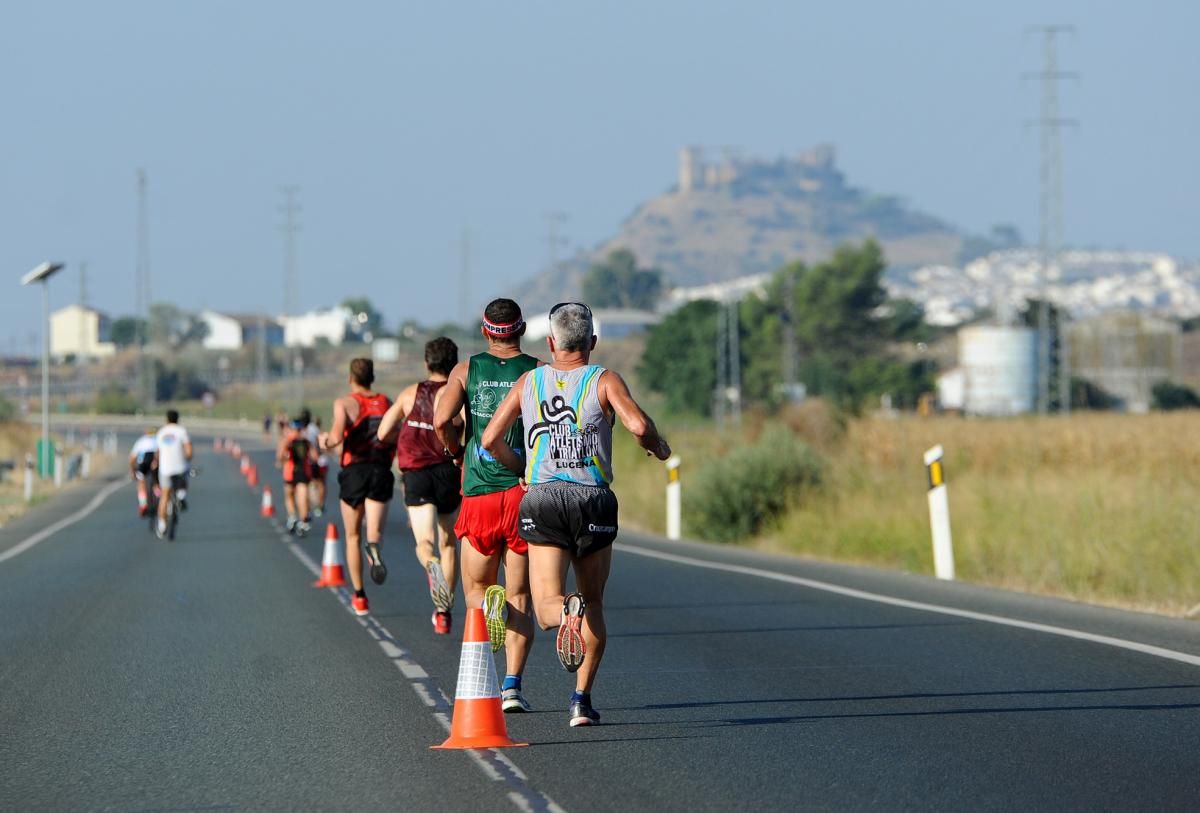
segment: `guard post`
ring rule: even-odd
[[[673,454],[665,463],[667,471],[666,502],[667,515],[666,524],[666,532],[668,539],[675,540],[681,539],[681,489],[679,468],[681,463],[681,458]]]
[[[943,461],[944,451],[940,444],[925,452],[924,457],[928,480],[928,499],[931,523],[935,574],[938,579],[951,580],[955,579],[955,573],[951,531]]]

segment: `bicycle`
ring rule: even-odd
[[[173,475],[170,480],[170,498],[166,508],[166,539],[174,542],[180,515],[184,509],[179,494],[180,490],[188,487],[189,479],[198,475],[198,469],[192,468],[187,475]]]

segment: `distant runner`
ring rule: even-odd
[[[457,549],[454,525],[461,500],[460,486],[461,472],[434,431],[434,401],[458,359],[458,348],[450,338],[439,337],[426,343],[424,356],[428,375],[427,380],[413,384],[401,392],[379,425],[378,438],[382,441],[397,439],[397,463],[402,472],[405,489],[405,500],[416,545],[416,557],[427,573],[430,594],[434,604],[433,625],[436,634],[448,634],[451,630],[451,619],[457,571]]]
[[[464,593],[468,606],[484,606],[493,652],[505,645],[507,671],[502,687],[502,707],[507,713],[531,710],[523,696],[521,681],[534,634],[529,583],[527,546],[517,533],[518,512],[523,492],[517,475],[507,469],[480,444],[495,410],[522,375],[538,366],[538,360],[522,352],[520,343],[526,327],[518,304],[510,299],[496,299],[486,306],[481,330],[489,349],[455,366],[437,404],[434,424],[449,454],[463,457],[463,502],[454,533],[465,542],[460,549]],[[498,440],[509,449],[523,450],[521,425],[519,421]],[[455,421],[465,405],[465,447],[461,444]],[[504,565],[506,586],[497,585],[500,565]]]
[[[156,428],[150,426],[134,443],[129,456],[130,476],[137,484],[137,500],[140,516],[145,517],[148,511],[150,493],[156,486]]]
[[[612,562],[612,544],[618,531],[618,504],[609,486],[612,480],[612,424],[617,417],[647,452],[664,461],[672,451],[618,374],[588,362],[596,343],[591,310],[583,303],[561,303],[549,311],[552,363],[525,374],[501,404],[483,435],[482,445],[514,473],[522,471],[529,488],[520,506],[520,534],[529,544],[530,574],[535,613],[543,629],[559,626],[556,644],[559,658],[566,671],[578,673],[568,712],[571,727],[599,723],[600,716],[591,704],[591,691],[606,643],[603,597]],[[524,425],[524,461],[503,439],[520,416]],[[573,567],[578,591],[564,597],[567,567]]]
[[[280,440],[276,457],[282,468],[285,504],[287,515],[287,532],[303,536],[310,530],[309,521],[310,516],[309,485],[313,477],[317,456],[316,446],[312,441],[307,431],[310,417],[305,409],[285,431]]]
[[[174,409],[167,411],[167,423],[157,431],[156,439],[158,476],[161,493],[158,509],[157,536],[165,539],[166,529],[167,509],[172,497],[172,491],[177,492],[182,510],[187,510],[187,476],[190,469],[193,449],[187,430],[178,423],[180,414]]]
[[[305,409],[302,414],[306,421],[306,433],[314,449],[318,450],[317,457],[310,486],[310,502],[313,516],[318,518],[324,515],[326,499],[326,484],[328,472],[328,456],[320,448],[319,439],[321,431],[321,422],[319,417],[313,418],[309,410]]]
[[[386,396],[373,391],[374,373],[373,360],[357,358],[351,361],[349,381],[352,392],[334,401],[331,431],[320,436],[320,447],[326,451],[342,446],[341,471],[338,478],[341,500],[341,511],[346,538],[346,557],[354,592],[352,607],[356,614],[362,616],[369,613],[369,603],[363,588],[361,540],[364,521],[366,526],[366,553],[370,563],[370,575],[375,584],[383,584],[388,572],[379,552],[389,503],[394,493],[394,476],[390,468],[396,446],[380,442],[377,437],[378,425],[392,403]]]

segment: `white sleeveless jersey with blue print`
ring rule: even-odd
[[[566,371],[549,366],[538,367],[526,376],[522,394],[522,419],[525,431],[526,467],[525,481],[530,485],[560,481],[590,486],[607,486],[612,480],[612,425],[603,412],[598,396],[598,383],[606,369],[595,364]]]

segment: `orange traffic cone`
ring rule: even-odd
[[[271,517],[275,516],[275,512],[270,486],[264,486],[263,490],[261,506],[261,517]]]
[[[468,610],[461,653],[451,731],[448,740],[433,749],[490,748],[524,746],[529,744],[515,742],[508,738],[494,663],[482,609],[477,607]]]
[[[250,465],[250,459],[248,455],[242,455],[240,462],[240,472],[243,476],[247,476],[249,471]]]
[[[319,579],[313,583],[313,587],[341,587],[346,585],[344,568],[341,561],[338,532],[336,523],[328,523],[323,556],[321,575]]]
[[[242,457],[242,452],[240,444],[234,443],[231,449],[231,453],[234,458],[238,458]]]
[[[257,466],[252,464],[251,464],[247,473],[247,484],[252,488],[257,487],[258,481]]]

